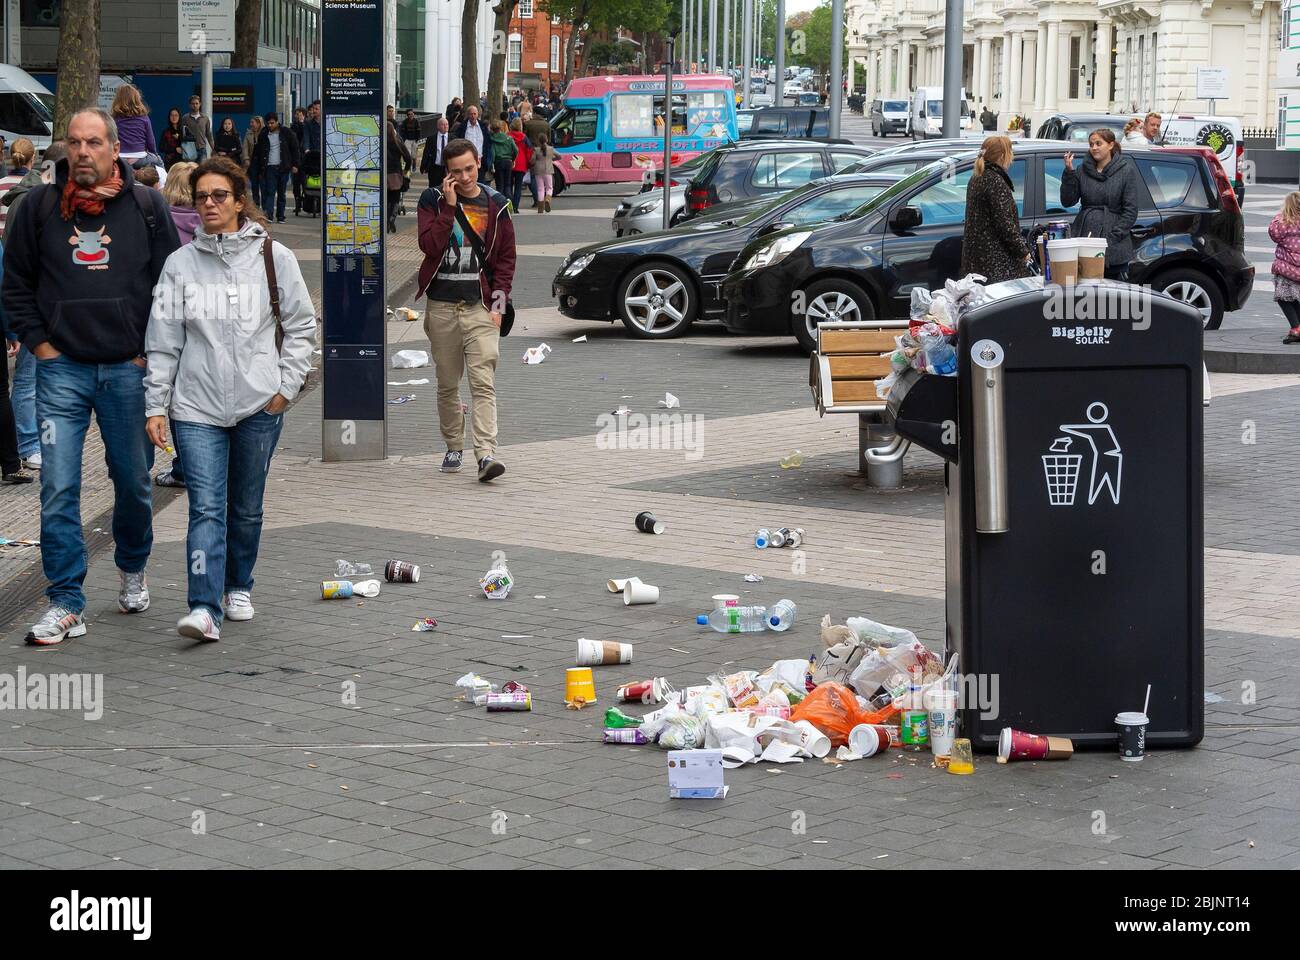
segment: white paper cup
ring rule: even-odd
[[[793,725],[800,731],[799,740],[799,746],[814,757],[819,759],[828,756],[832,747],[830,739],[807,720],[800,720]]]
[[[727,607],[737,606],[739,602],[739,596],[732,594],[719,594],[713,596],[714,609],[723,609]]]
[[[577,642],[577,650],[575,660],[576,666],[588,666],[632,663],[633,648],[631,644],[608,641],[596,641],[580,638]]]
[[[951,756],[953,743],[956,738],[956,719],[958,700],[957,692],[952,690],[934,689],[926,691],[924,698],[928,715],[929,737],[931,752],[938,757]]]
[[[849,749],[854,753],[865,758],[872,756],[882,750],[888,750],[888,735],[880,728],[867,724],[859,724],[850,731],[848,738]]]
[[[1105,264],[1107,248],[1107,240],[1103,238],[1075,238],[1072,242],[1078,245],[1078,274],[1080,279],[1104,279]]]
[[[658,587],[644,583],[637,578],[631,578],[625,584],[623,594],[625,605],[644,604],[656,603],[659,599],[660,591]]]
[[[1078,241],[1074,239],[1052,239],[1047,241],[1047,249],[1051,281],[1063,285],[1072,285],[1078,277]]]
[[[611,579],[607,581],[607,588],[610,593],[622,593],[629,578],[623,578],[621,579]]]
[[[1115,719],[1119,734],[1119,750],[1121,759],[1130,762],[1140,762],[1145,756],[1145,736],[1149,718],[1141,712],[1120,712]]]

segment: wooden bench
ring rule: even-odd
[[[909,326],[906,320],[824,322],[818,326],[817,350],[810,355],[809,381],[818,415],[830,413],[854,413],[859,415],[859,469],[867,478],[868,485],[893,489],[901,485],[903,456],[910,444],[899,439],[885,421],[887,398],[877,395],[876,383],[891,373],[890,355],[895,348],[895,337]]]

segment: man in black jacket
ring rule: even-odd
[[[278,223],[286,223],[286,191],[290,176],[296,174],[301,163],[301,155],[298,141],[291,130],[280,125],[277,114],[272,112],[265,115],[265,124],[259,136],[254,150],[250,175],[259,178],[262,185],[262,205],[268,217],[272,216],[272,198],[275,202],[274,217]]]
[[[112,530],[120,575],[119,610],[127,613],[147,610],[149,599],[145,568],[152,547],[151,470],[154,451],[144,431],[143,344],[155,286],[167,258],[180,244],[162,193],[135,184],[129,166],[120,160],[116,124],[105,110],[90,107],[73,114],[67,129],[67,158],[58,163],[54,183],[34,187],[8,218],[1,297],[7,324],[37,359],[37,416],[42,446],[41,547],[49,607],[27,636],[28,643],[48,645],[85,634],[83,583],[87,569],[80,511],[83,444],[93,410],[115,492]]]

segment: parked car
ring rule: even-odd
[[[647,176],[639,192],[623,198],[614,212],[612,225],[615,235],[621,236],[662,230],[662,169]],[[685,209],[686,192],[691,176],[702,167],[712,151],[696,156],[673,168],[670,177],[670,200],[671,222],[678,222]]]
[[[717,288],[739,251],[753,238],[788,228],[821,224],[854,214],[897,179],[884,174],[833,176],[817,180],[780,196],[759,201],[747,212],[720,219],[690,221],[676,229],[590,245],[575,250],[565,260],[554,278],[552,291],[563,315],[579,319],[622,321],[632,336],[655,339],[680,335],[699,317],[717,318],[723,311]]]
[[[817,141],[742,141],[736,144],[720,147],[711,153],[703,166],[693,175],[687,194],[687,211],[683,219],[689,218],[715,204],[776,193],[834,174],[872,154],[872,149],[852,145],[830,144]]]
[[[797,106],[817,106],[821,104],[821,95],[816,91],[805,90],[798,95],[796,102]]]
[[[830,121],[828,108],[792,107],[787,106],[737,111],[737,126],[741,140],[763,139],[814,138],[830,138]]]
[[[939,86],[925,86],[916,88],[913,93],[907,130],[909,136],[914,138],[942,137],[944,89]],[[966,90],[962,87],[959,108],[959,130],[973,130],[974,123],[969,114]]]
[[[754,239],[742,252],[722,286],[727,330],[743,334],[794,334],[806,351],[813,349],[817,321],[907,317],[913,287],[933,289],[958,275],[963,241],[966,190],[976,153],[968,150],[945,161],[936,161],[889,188],[871,203],[867,212],[851,222],[786,230]],[[1130,153],[1143,178],[1129,274],[1131,282],[1151,285],[1199,310],[1208,329],[1217,329],[1225,311],[1240,309],[1250,296],[1255,270],[1244,254],[1243,218],[1230,182],[1210,148],[1174,147]],[[1052,222],[1071,221],[1080,208],[1061,204],[1060,191],[1064,152],[1078,152],[1076,145],[1038,141],[1019,142],[1009,173],[1027,240]],[[796,291],[802,291],[805,313],[792,318],[790,304]]]
[[[906,136],[908,129],[908,123],[910,115],[909,104],[906,99],[888,100],[877,99],[872,101],[869,111],[869,117],[873,136],[885,137],[894,132]]]

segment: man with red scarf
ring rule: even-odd
[[[93,411],[102,437],[115,497],[112,530],[120,579],[118,606],[123,613],[143,611],[150,605],[145,569],[152,545],[151,470],[154,452],[145,432],[143,343],[155,286],[165,261],[180,244],[166,202],[158,191],[135,184],[129,166],[120,160],[116,124],[105,110],[90,107],[73,115],[67,128],[67,158],[57,164],[54,183],[33,188],[7,224],[1,296],[7,323],[38,360],[36,412],[42,448],[41,495],[41,546],[49,607],[27,636],[28,643],[49,645],[86,634],[84,581],[87,568],[80,512],[81,475],[84,440]]]

